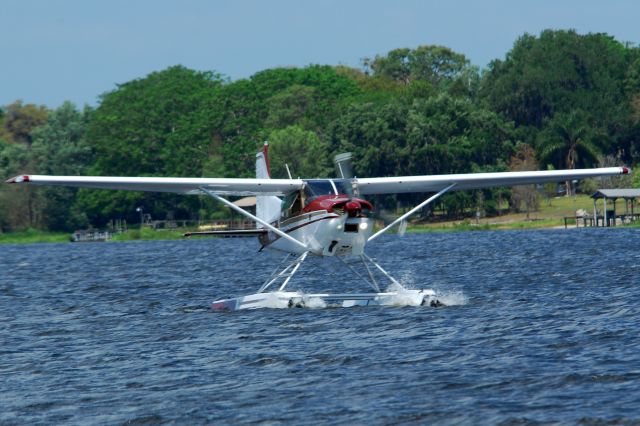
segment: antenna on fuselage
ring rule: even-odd
[[[290,180],[291,178],[292,180],[292,176],[289,168],[287,163],[285,163],[285,167],[288,175]]]

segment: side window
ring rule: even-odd
[[[282,201],[281,208],[281,214],[284,218],[292,216],[298,214],[302,210],[301,199],[301,192],[294,192],[285,196]]]

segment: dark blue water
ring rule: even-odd
[[[640,422],[640,271],[639,230],[599,230],[492,232],[388,236],[370,245],[369,252],[404,282],[419,288],[432,287],[462,304],[442,308],[392,307],[262,310],[231,313],[212,313],[207,306],[216,298],[255,292],[276,258],[257,252],[255,240],[223,239],[152,242],[0,246],[0,424],[150,424],[257,423],[386,424],[409,423],[481,424],[572,423],[599,424]],[[315,259],[303,266],[308,275],[297,280],[306,289],[324,284],[338,291],[357,282],[332,259]]]

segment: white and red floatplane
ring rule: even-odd
[[[268,146],[265,142],[263,149],[256,155],[256,179],[210,178],[111,177],[22,175],[9,179],[7,183],[39,185],[58,185],[102,189],[165,192],[194,195],[209,195],[257,223],[254,230],[210,232],[206,234],[249,234],[257,236],[263,248],[282,252],[287,255],[255,294],[213,301],[213,310],[236,310],[263,307],[296,307],[328,304],[342,306],[393,305],[438,306],[442,305],[433,289],[418,290],[406,288],[365,252],[365,245],[449,191],[566,181],[603,176],[621,175],[631,173],[627,167],[563,170],[369,178],[353,178],[350,170],[349,155],[336,156],[336,161],[341,177],[334,179],[271,179],[268,158]],[[286,290],[292,278],[309,255],[337,258],[372,288],[371,292],[336,294],[323,293],[309,294]],[[431,196],[384,228],[374,234],[373,205],[362,197],[370,194],[433,193]],[[235,205],[223,196],[242,196],[255,195],[257,201],[255,215]],[[344,261],[346,257],[357,260],[361,267],[358,271],[352,264]],[[388,284],[383,289],[381,285],[383,280]]]

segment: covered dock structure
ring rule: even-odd
[[[593,199],[593,217],[596,222],[592,225],[605,227],[612,226],[616,226],[616,223],[623,224],[638,220],[640,217],[640,212],[633,211],[638,198],[640,198],[640,189],[633,188],[631,189],[600,189],[591,196]],[[616,203],[618,199],[623,199],[625,207],[623,213],[618,213]],[[598,215],[597,202],[600,198],[603,200],[602,214]],[[608,201],[611,203],[612,209],[609,211]]]

